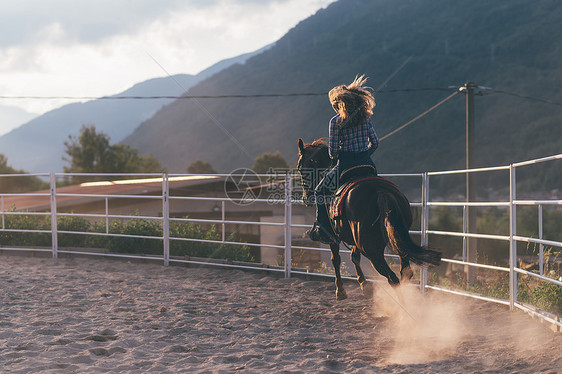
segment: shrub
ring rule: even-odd
[[[146,238],[134,238],[114,236],[108,236],[106,239],[107,248],[112,252],[125,253],[162,254],[163,251],[162,240]],[[127,221],[117,220],[112,221],[109,226],[109,234],[119,234],[145,236],[151,236],[162,237],[162,230],[160,222],[146,219],[135,218]]]
[[[562,287],[552,283],[546,282],[541,282],[532,292],[532,304],[542,309],[558,314],[562,314]]]
[[[91,226],[88,220],[82,217],[76,216],[59,216],[57,220],[57,230],[60,231],[88,232]],[[58,234],[58,245],[62,247],[88,247],[88,238],[86,235],[78,234]]]
[[[518,300],[535,306],[552,313],[558,314],[562,314],[562,287],[552,283],[540,280],[532,279],[528,276],[520,276],[518,280]]]
[[[89,247],[94,248],[102,248],[109,249],[111,237],[103,235],[92,235],[88,237],[88,243]],[[106,224],[105,220],[101,221],[94,221],[90,229],[90,232],[97,233],[106,233]]]
[[[5,231],[1,234],[0,245],[5,246],[35,246],[39,247],[44,246],[48,246],[52,245],[50,232],[40,233],[14,232]],[[6,215],[5,220],[5,230],[41,230],[50,231],[50,217],[45,216],[31,215],[24,214],[22,215]],[[15,208],[11,208],[9,212],[15,212]]]
[[[162,237],[163,231],[160,221],[136,218],[126,220],[114,219],[109,224],[109,234],[142,236],[133,238],[119,236],[93,235],[58,233],[58,243],[60,247],[105,248],[115,253],[155,254],[162,255],[163,249],[162,239],[152,239],[147,237]],[[225,244],[221,243],[221,234],[214,225],[209,230],[203,230],[199,225],[189,222],[170,222],[170,237],[198,239],[220,242],[216,243],[170,240],[170,255],[175,256],[185,256],[226,259],[240,261],[254,261],[248,246]],[[48,247],[52,245],[50,232],[42,233],[26,233],[5,231],[0,236],[0,246],[17,246]],[[68,231],[86,233],[106,233],[106,221],[96,221],[92,224],[85,218],[77,216],[59,216],[57,222],[58,231]],[[33,215],[7,215],[5,221],[5,229],[45,230],[50,231],[50,217]],[[227,241],[239,241],[235,234],[229,234]]]
[[[216,258],[240,261],[254,261],[253,257],[250,252],[248,246],[226,244],[220,243],[193,242],[191,241],[171,240],[170,245],[170,254],[173,256],[187,256],[209,258]],[[214,224],[209,230],[203,231],[200,226],[190,222],[172,222],[170,226],[170,237],[183,238],[200,239],[214,241],[221,241],[221,235]],[[235,234],[230,234],[225,241],[237,241]]]

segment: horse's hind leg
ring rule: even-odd
[[[391,286],[398,286],[400,283],[400,281],[394,272],[390,268],[384,257],[384,246],[382,249],[378,249],[375,251],[366,249],[367,255],[375,269],[382,275],[387,278],[388,282]]]
[[[367,281],[361,268],[360,265],[361,254],[357,246],[353,246],[351,254],[351,258],[356,270],[357,276],[358,281],[363,292],[366,297],[372,297],[373,293],[372,285]]]
[[[341,275],[340,266],[341,268],[341,257],[339,253],[339,244],[332,243],[330,246],[332,256],[331,258],[335,273],[336,295],[337,300],[343,300],[347,298],[347,295],[344,289],[342,280]]]
[[[355,241],[359,248],[362,249],[365,255],[371,262],[373,266],[382,276],[386,277],[391,286],[396,286],[400,284],[400,281],[394,272],[389,267],[384,257],[385,240],[378,230],[374,230],[371,225],[366,224],[356,223],[353,228],[352,231]]]
[[[401,276],[401,281],[405,282],[409,281],[412,277],[413,276],[413,272],[410,266],[409,258],[400,256],[401,268],[400,272]]]

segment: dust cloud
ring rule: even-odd
[[[373,314],[375,318],[384,318],[384,331],[378,331],[388,339],[389,347],[384,359],[385,365],[407,365],[450,362],[457,362],[461,356],[464,363],[471,362],[474,367],[490,368],[505,367],[518,363],[516,366],[539,365],[553,359],[555,363],[562,361],[559,351],[561,334],[551,333],[547,325],[532,319],[526,314],[518,311],[511,313],[506,306],[433,291],[422,294],[418,287],[403,285],[395,289],[385,284],[380,284],[375,287],[375,296],[373,300]],[[550,357],[551,352],[555,358]]]
[[[375,292],[374,312],[375,316],[388,318],[387,328],[389,335],[394,338],[392,349],[386,359],[388,363],[397,364],[419,364],[443,359],[454,353],[466,334],[467,326],[462,317],[464,307],[462,301],[457,298],[452,299],[446,295],[433,293],[426,295],[421,294],[417,287],[403,286],[394,289],[386,285],[378,285]]]

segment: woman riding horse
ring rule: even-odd
[[[366,295],[372,294],[372,290],[360,267],[361,254],[368,258],[375,269],[382,275],[387,278],[390,285],[395,286],[400,285],[400,280],[388,265],[384,257],[384,250],[387,245],[400,257],[401,265],[400,275],[402,280],[409,280],[413,274],[410,265],[410,261],[420,265],[439,265],[441,258],[440,252],[421,247],[412,240],[408,232],[413,220],[409,203],[407,199],[391,181],[378,177],[365,177],[350,183],[345,196],[340,196],[341,206],[338,217],[328,217],[329,222],[334,228],[335,238],[329,243],[336,277],[336,295],[339,300],[346,298],[340,273],[341,258],[339,254],[340,240],[352,247],[351,259],[355,266],[359,282]],[[330,162],[329,147],[325,142],[317,140],[311,144],[305,144],[300,138],[298,142],[299,152],[298,169],[302,176],[303,192],[303,199],[307,204],[317,182],[318,171],[327,168]],[[312,178],[305,177],[313,169]]]
[[[376,168],[370,156],[379,144],[370,119],[375,102],[370,92],[363,87],[366,79],[360,75],[349,85],[337,86],[330,91],[329,96],[333,107],[337,114],[330,122],[330,136],[328,145],[319,140],[305,145],[301,138],[298,143],[299,151],[298,169],[303,181],[304,202],[308,204],[310,195],[315,191],[317,222],[308,233],[311,239],[329,243],[336,277],[336,295],[339,300],[347,298],[340,273],[341,258],[339,254],[339,243],[342,241],[352,246],[351,258],[355,266],[359,282],[366,295],[372,295],[372,290],[360,267],[361,254],[368,258],[375,269],[394,287],[401,283],[384,258],[384,249],[388,245],[399,255],[401,263],[401,280],[409,280],[413,274],[410,265],[410,261],[420,265],[439,265],[442,256],[439,252],[422,247],[413,242],[408,231],[413,221],[409,202],[393,183],[382,178],[376,177]],[[348,169],[369,164],[372,168],[372,176],[360,179],[345,189],[345,196],[340,196],[340,201],[337,219],[328,215],[329,204],[325,198],[327,185],[332,183],[332,193],[334,177],[340,178]],[[318,184],[318,172],[327,168],[337,157],[337,163]]]
[[[341,176],[344,171],[360,165],[371,165],[376,176],[376,167],[370,156],[380,143],[370,120],[375,104],[373,96],[364,86],[367,79],[363,75],[357,77],[350,85],[340,85],[333,88],[329,93],[330,103],[337,114],[329,121],[329,154],[332,162],[337,161],[336,165],[328,172],[315,189],[316,213],[316,221],[313,227],[307,234],[312,240],[328,243],[335,241],[334,233],[328,217],[328,196],[332,194],[337,186]]]

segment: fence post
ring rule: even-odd
[[[539,203],[538,208],[538,218],[539,239],[542,240],[543,238],[543,205]],[[544,246],[541,242],[539,245],[539,273],[540,275],[544,275]]]
[[[51,215],[51,224],[52,246],[52,258],[58,258],[58,244],[57,221],[57,214],[56,191],[56,177],[54,173],[50,173],[50,185]]]
[[[424,172],[422,178],[422,201],[421,224],[421,246],[428,246],[428,233],[427,233],[429,225],[429,208],[428,204],[429,196],[429,176],[427,172]],[[420,289],[422,293],[426,293],[426,288],[428,276],[428,270],[427,266],[421,266],[420,271]]]
[[[463,234],[465,234],[469,231],[467,231],[468,225],[468,214],[467,210],[468,210],[466,205],[464,205],[463,208]],[[462,260],[463,262],[467,262],[467,236],[463,235],[462,240],[463,245],[462,256]],[[464,269],[465,273],[468,272],[468,267],[465,265]]]
[[[292,217],[292,180],[290,172],[287,172],[285,182],[285,236],[284,240],[285,244],[284,262],[285,270],[285,278],[291,278],[291,271],[292,255],[291,244],[292,237],[291,233]]]
[[[105,201],[105,218],[106,230],[106,234],[109,234],[109,208],[108,199],[106,196]]]
[[[169,252],[169,183],[168,174],[164,173],[162,177],[162,192],[163,214],[163,225],[163,250],[164,266],[168,266],[170,253]]]
[[[517,258],[517,243],[514,238],[516,235],[516,206],[514,202],[516,199],[516,170],[512,163],[510,166],[510,199],[509,204],[510,220],[510,239],[509,272],[510,308],[512,311],[515,307],[515,303],[517,300],[517,272],[516,274],[515,269]]]
[[[221,236],[222,242],[225,242],[226,238],[226,233],[225,228],[226,230],[225,221],[226,216],[225,211],[225,202],[223,199],[221,202],[221,218],[222,222],[221,229]]]

